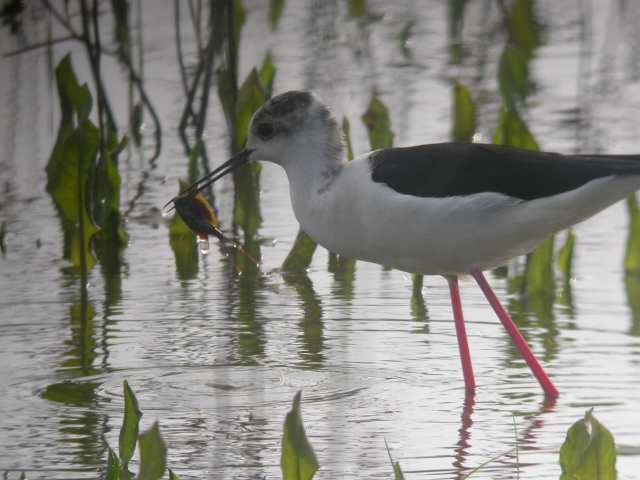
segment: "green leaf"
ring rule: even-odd
[[[459,142],[471,142],[476,128],[476,109],[470,93],[468,89],[457,81],[454,81],[454,121],[452,135],[454,141]]]
[[[373,150],[387,148],[391,148],[393,145],[394,134],[391,130],[389,114],[387,107],[378,97],[375,92],[371,99],[367,110],[361,118],[366,127],[368,132],[371,147]]]
[[[347,117],[343,116],[342,124],[342,128],[344,140],[347,151],[347,161],[351,161],[354,157],[351,140],[350,135],[350,123]]]
[[[170,239],[169,237],[170,246],[174,254],[178,278],[182,280],[187,280],[195,278],[198,272],[198,249],[196,237],[180,216],[176,213],[170,222],[169,231]],[[180,180],[178,194],[188,188],[188,184]]]
[[[264,89],[265,95],[265,100],[272,96],[274,79],[275,80],[276,68],[273,62],[272,56],[270,51],[268,51],[265,56],[261,65],[259,73],[259,78],[262,85]]]
[[[121,466],[118,458],[114,451],[109,447],[108,450],[108,456],[107,467],[105,475],[105,480],[120,480],[120,472]]]
[[[267,93],[260,80],[257,70],[253,68],[250,73],[241,86],[238,92],[238,101],[236,105],[236,123],[235,127],[236,133],[235,137],[237,143],[234,148],[238,150],[243,146],[246,141],[249,123],[253,114],[267,99]]]
[[[139,436],[140,452],[140,469],[137,480],[158,480],[163,476],[166,470],[166,462],[167,450],[166,445],[160,434],[158,423],[155,421],[151,428]]]
[[[129,238],[123,227],[123,219],[120,210],[120,192],[121,178],[117,168],[117,155],[126,146],[127,140],[126,135],[119,143],[116,134],[110,127],[106,127],[108,132],[105,147],[99,158],[95,173],[94,212],[94,217],[101,228],[96,237],[101,244],[103,252],[108,251],[114,256],[118,256],[119,252],[127,245]]]
[[[57,139],[46,167],[47,179],[47,190],[51,195],[62,222],[64,237],[64,258],[70,261],[73,267],[82,269],[84,274],[94,266],[95,260],[90,250],[91,237],[97,230],[90,219],[87,207],[87,181],[97,152],[99,140],[98,130],[88,119],[91,110],[92,98],[86,85],[80,86],[73,71],[69,54],[61,60],[56,69],[56,81],[62,114],[58,131]]]
[[[515,0],[507,16],[507,22],[510,41],[517,46],[529,57],[532,55],[533,51],[542,44],[541,33],[541,26],[536,17],[534,10],[534,0]]]
[[[528,59],[522,50],[507,44],[500,58],[498,76],[500,91],[505,103],[510,110],[516,110],[519,106],[523,105],[526,98],[530,91],[529,68]]]
[[[561,480],[613,480],[617,477],[615,468],[616,458],[615,444],[613,436],[592,414],[592,409],[585,413],[584,418],[571,426],[567,433],[565,441],[560,450]]]
[[[68,135],[73,128],[88,119],[92,106],[92,99],[87,85],[80,86],[73,70],[70,56],[68,53],[59,63],[55,70],[56,78],[56,83],[60,102],[61,112],[61,120],[58,135],[58,142],[63,137]]]
[[[179,476],[174,473],[170,468],[169,470],[169,480],[180,480]]]
[[[311,480],[320,466],[319,465],[312,447],[307,439],[300,412],[300,408],[301,392],[299,390],[294,397],[292,407],[285,420],[281,451],[281,469],[283,476],[283,480]]]
[[[285,0],[270,0],[270,5],[269,14],[270,22],[272,30],[276,29],[285,7]]]
[[[563,273],[566,279],[570,278],[572,273],[572,269],[573,255],[575,243],[575,236],[572,231],[572,229],[568,229],[565,242],[558,254],[557,263],[559,271]]]
[[[524,122],[515,111],[510,111],[502,108],[499,117],[498,125],[494,132],[492,140],[494,144],[505,145],[509,145],[514,147],[532,150],[539,150],[538,144]]]
[[[47,188],[52,197],[62,222],[66,248],[64,257],[69,260],[73,267],[80,268],[85,265],[88,272],[95,264],[95,258],[91,252],[90,243],[91,239],[98,229],[93,223],[89,215],[86,205],[87,194],[86,193],[89,173],[98,148],[98,129],[89,121],[85,121],[81,126],[73,130],[68,137],[55,145],[48,166],[48,170],[56,174],[49,176]]]
[[[553,253],[554,237],[550,236],[531,253],[527,256],[527,262],[525,274],[525,286],[527,295],[534,296],[552,297],[554,292]]]
[[[123,382],[124,398],[124,416],[122,425],[120,430],[119,441],[119,454],[123,468],[126,468],[134,453],[139,429],[139,423],[142,413],[138,406],[138,402],[133,391],[126,380]]]
[[[312,260],[312,258],[317,246],[316,242],[301,229],[299,230],[293,246],[282,265],[282,270],[290,272],[295,271],[301,271],[308,268]]]
[[[637,201],[635,195],[630,195],[626,201],[629,214],[629,226],[624,259],[624,268],[626,272],[636,274],[640,273],[640,213]]]

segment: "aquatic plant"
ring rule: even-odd
[[[123,383],[124,405],[124,414],[120,432],[118,454],[109,446],[104,480],[158,480],[163,477],[167,469],[167,448],[160,431],[158,422],[154,422],[152,426],[143,433],[139,435],[139,423],[142,416],[136,396],[126,380]],[[137,445],[140,456],[138,476],[128,470],[129,463],[135,451]],[[179,480],[178,476],[169,468],[169,480]]]
[[[405,480],[405,478],[399,463],[398,461],[394,461],[391,452],[385,438],[384,444],[385,442],[385,447],[387,451],[391,465],[392,465],[394,476],[394,480]]]
[[[476,108],[468,88],[455,79],[453,86],[453,124],[451,136],[453,141],[458,142],[471,142],[476,128]]]
[[[610,431],[593,416],[593,408],[585,413],[584,418],[578,421],[571,426],[566,434],[566,438],[560,450],[560,462],[562,473],[560,480],[614,480],[617,475],[615,466],[616,462],[616,454],[614,438]]]
[[[293,400],[292,407],[285,419],[283,430],[283,436],[281,444],[281,462],[280,462],[283,480],[311,480],[319,468],[319,464],[314,451],[306,436],[306,435],[300,411],[301,392],[299,390],[295,395]]]

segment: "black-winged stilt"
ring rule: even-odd
[[[292,206],[302,229],[321,245],[344,256],[382,264],[409,272],[444,276],[448,281],[465,384],[468,390],[475,390],[475,383],[458,288],[458,275],[469,274],[474,278],[548,397],[556,397],[558,392],[487,282],[481,271],[502,265],[510,258],[529,252],[551,234],[587,218],[640,188],[640,156],[608,155],[566,155],[528,151],[493,145],[446,143],[372,151],[350,162],[345,161],[341,133],[328,108],[308,92],[290,91],[275,97],[260,107],[251,120],[246,148],[192,186],[192,191],[200,190],[241,165],[254,160],[269,161],[283,166],[289,179]]]

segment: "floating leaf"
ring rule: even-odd
[[[499,117],[498,125],[494,132],[492,140],[494,144],[505,145],[509,145],[514,147],[532,150],[539,150],[538,144],[524,122],[516,112],[502,108]]]
[[[302,271],[309,267],[312,260],[312,258],[317,246],[316,242],[301,229],[300,229],[296,237],[294,244],[282,265],[282,270],[291,272],[292,271]]]
[[[167,450],[166,445],[160,434],[158,423],[155,421],[151,428],[139,436],[140,452],[140,469],[137,480],[158,480],[163,476],[166,470],[166,462]]]
[[[293,401],[292,408],[287,415],[284,424],[284,428],[281,451],[281,469],[283,476],[283,480],[308,480],[312,479],[319,467],[319,465],[312,447],[307,438],[300,413],[300,407],[301,393],[299,390],[294,397]]]
[[[139,427],[139,423],[142,413],[138,406],[138,402],[134,393],[125,379],[123,384],[124,396],[124,416],[122,425],[120,430],[119,441],[119,453],[122,464],[125,469],[133,455],[138,435]]]
[[[575,243],[575,236],[570,228],[567,232],[565,243],[558,253],[557,265],[560,272],[562,272],[567,280],[571,278],[572,271],[573,255]]]
[[[592,409],[586,412],[583,419],[573,424],[568,431],[565,441],[560,450],[561,480],[613,480],[617,477],[615,468],[616,458],[615,445],[613,435],[593,417]]]
[[[107,467],[105,475],[105,480],[120,480],[120,474],[121,466],[118,458],[114,451],[109,447],[108,450],[108,456]]]
[[[376,149],[391,148],[393,145],[394,134],[391,130],[389,112],[385,104],[378,98],[377,94],[373,93],[372,97],[367,110],[361,118],[367,128],[371,147],[374,151]]]
[[[630,195],[626,201],[629,214],[629,226],[624,259],[624,268],[627,273],[640,274],[640,212],[635,195]]]
[[[92,382],[77,382],[66,381],[49,385],[44,389],[40,395],[43,399],[68,405],[86,407],[90,406],[96,399],[96,390],[100,385],[100,383]]]
[[[276,29],[285,7],[285,0],[270,0],[269,18],[272,30]]]
[[[470,93],[468,89],[457,81],[454,81],[454,88],[453,98],[454,108],[454,121],[452,133],[453,140],[457,142],[471,142],[476,128],[476,109]]]

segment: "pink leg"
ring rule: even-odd
[[[503,325],[511,337],[517,348],[548,397],[555,398],[559,396],[559,392],[554,385],[530,349],[517,327],[501,304],[497,297],[491,288],[482,272],[478,268],[473,268],[470,272],[478,284]]]
[[[455,276],[446,276],[449,286],[450,294],[454,317],[459,350],[462,366],[465,384],[468,393],[475,391],[475,383],[472,365],[468,345],[458,284],[458,278]]]

